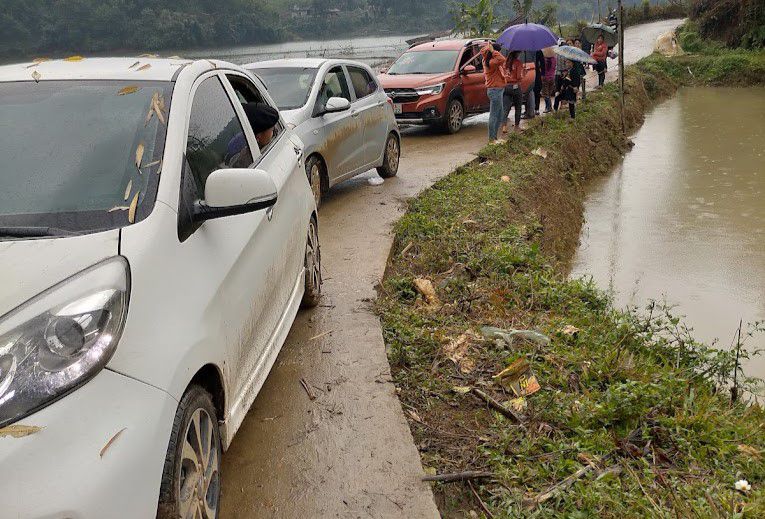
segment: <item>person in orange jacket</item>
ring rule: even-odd
[[[602,33],[597,38],[593,51],[591,55],[597,62],[594,69],[598,72],[599,83],[600,87],[604,84],[607,67],[607,63],[608,47],[604,40]]]
[[[521,84],[525,74],[524,64],[519,59],[520,51],[512,51],[507,57],[503,70],[506,84],[503,94],[503,112],[502,125],[503,133],[507,132],[508,119],[511,108],[515,107],[515,131],[520,131],[520,125],[522,105],[522,98],[523,94]]]
[[[505,58],[499,51],[501,47],[497,44],[487,43],[481,51],[484,64],[485,82],[490,103],[489,122],[489,141],[494,143],[498,138],[499,130],[502,123],[503,105],[503,94],[506,82],[503,71],[505,64]]]

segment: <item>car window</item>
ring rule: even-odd
[[[260,68],[251,70],[265,83],[268,88],[270,96],[274,99],[280,110],[293,110],[303,107],[308,101],[318,70],[314,68],[290,67],[279,67],[275,68]]]
[[[253,164],[253,157],[241,124],[219,78],[212,77],[205,80],[197,89],[192,106],[187,142],[186,155],[199,195],[203,196],[205,184],[208,176],[215,170],[225,168],[247,168]]]
[[[368,96],[376,92],[379,88],[375,79],[364,69],[357,67],[348,67],[348,70],[357,100]]]
[[[323,108],[331,97],[339,97],[352,101],[348,84],[344,73],[341,67],[335,67],[328,72],[325,76],[322,85],[317,101],[318,106]]]
[[[264,103],[272,106],[251,81],[239,75],[227,75],[227,78],[235,92],[240,103],[244,104],[249,103]],[[266,154],[284,130],[280,120],[274,128],[274,133],[269,145],[264,147],[260,150],[261,154]]]

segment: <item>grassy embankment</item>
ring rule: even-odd
[[[480,515],[499,517],[706,517],[765,517],[765,412],[761,407],[731,404],[727,388],[736,362],[730,354],[697,343],[670,310],[658,304],[642,311],[616,311],[606,294],[587,281],[566,279],[566,265],[577,245],[583,210],[583,184],[588,177],[607,174],[630,145],[620,133],[616,85],[609,85],[580,105],[574,122],[562,114],[533,121],[528,130],[504,145],[486,147],[476,161],[453,172],[411,202],[408,213],[397,223],[395,243],[378,302],[395,381],[426,470],[440,474],[471,470],[489,471],[493,477],[467,482],[434,484],[437,500],[444,517],[463,517],[472,509]],[[651,56],[627,71],[627,125],[635,131],[649,109],[684,83],[727,84],[762,83],[765,78],[765,53],[716,52],[673,59]],[[529,397],[520,423],[488,408],[469,388],[477,388],[505,405],[514,397],[491,377],[519,358],[528,360],[543,389]],[[483,325],[539,331],[551,337],[548,346],[516,339],[510,346],[482,338]],[[430,280],[437,293],[425,298],[414,285],[417,278]],[[583,475],[539,503],[545,492],[576,473]],[[734,481],[748,479],[753,489],[745,494],[734,491]],[[531,153],[540,147],[548,153],[546,159]]]

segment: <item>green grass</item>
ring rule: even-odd
[[[533,122],[528,130],[505,145],[484,148],[478,161],[458,169],[410,202],[409,210],[396,226],[396,239],[378,303],[393,373],[425,466],[440,473],[489,469],[496,477],[473,486],[494,517],[726,517],[733,516],[762,517],[765,512],[765,462],[746,447],[765,452],[765,413],[760,407],[732,404],[725,388],[736,364],[731,354],[698,343],[669,308],[657,303],[648,309],[617,311],[608,296],[587,280],[568,280],[564,274],[582,224],[582,183],[589,177],[609,172],[629,145],[620,131],[616,88],[612,84],[579,105],[575,122],[560,114]],[[543,390],[529,398],[523,425],[515,424],[454,387],[479,387],[502,402],[511,397],[490,377],[520,357],[529,360]],[[681,82],[674,72],[679,65],[654,56],[627,71],[627,127],[635,129],[655,101],[672,94]],[[436,485],[439,506],[445,517],[461,517],[480,506],[466,483]],[[508,346],[481,339],[480,326],[539,330],[552,338],[549,347],[521,341]],[[545,504],[528,509],[523,503],[581,468],[594,459],[601,477],[586,476]],[[465,333],[469,338],[472,370],[462,373],[444,353],[444,347]],[[441,303],[427,306],[414,286],[415,278],[431,279]],[[735,480],[748,478],[754,489],[746,495],[733,491]],[[573,337],[560,331],[568,324],[581,330]],[[530,152],[539,147],[548,152],[546,160]]]

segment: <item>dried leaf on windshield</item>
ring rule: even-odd
[[[119,90],[118,95],[121,96],[132,94],[137,92],[141,89],[140,88],[136,86],[128,86]]]
[[[118,211],[125,211],[129,210],[129,206],[115,206],[108,210],[107,212],[110,213]]]
[[[161,161],[160,160],[156,160],[156,161],[146,164],[143,167],[143,169],[148,169],[153,167],[159,165]]]
[[[151,64],[147,64],[149,63],[145,64],[136,69],[136,71],[144,71],[149,69],[150,67],[151,69]]]
[[[164,113],[165,108],[165,104],[163,96],[161,96],[159,92],[155,92],[152,98],[152,105],[151,110],[155,113],[162,124],[166,124],[166,119]],[[147,119],[151,119],[148,116]]]
[[[127,201],[129,198],[130,194],[132,190],[132,180],[129,180],[126,189],[124,196],[124,200]]]
[[[139,193],[136,193],[131,202],[128,211],[128,220],[131,224],[135,222],[135,218],[139,197]]]
[[[65,58],[64,59],[65,62],[79,62],[84,60],[85,58],[81,56],[77,55],[73,55],[75,56],[72,56]]]
[[[39,82],[42,77],[40,73],[36,70],[34,71],[33,71],[31,75],[33,79],[34,79],[36,83],[40,83]]]
[[[140,66],[140,61],[136,61],[136,62],[132,64],[129,68],[129,70],[134,68],[138,66],[139,64]]]
[[[143,156],[145,151],[145,147],[143,143],[141,143],[137,146],[135,154],[135,162],[138,169],[142,168],[141,167]]]
[[[49,61],[49,58],[37,58],[33,60],[31,64],[26,67],[27,68],[33,68],[47,61]]]
[[[137,57],[141,58],[158,58],[158,56],[159,55],[155,54],[145,53],[147,54],[142,54]]]

